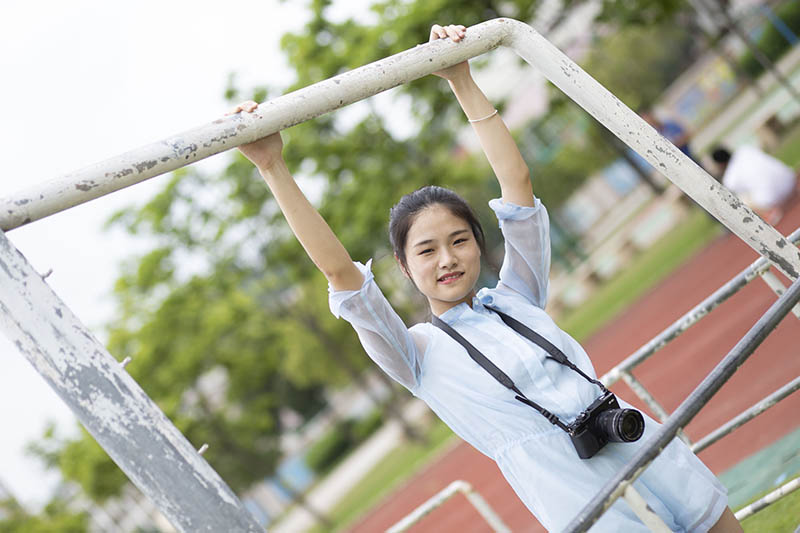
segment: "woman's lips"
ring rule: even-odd
[[[463,275],[463,272],[456,272],[454,273],[450,273],[443,276],[438,279],[438,283],[447,284],[453,283],[460,279]]]

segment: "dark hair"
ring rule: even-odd
[[[722,164],[727,164],[730,160],[732,156],[731,155],[730,151],[723,147],[716,147],[712,153],[712,159],[716,162]]]
[[[453,215],[462,219],[469,224],[481,252],[485,255],[485,238],[481,225],[468,203],[456,193],[448,189],[437,186],[426,186],[402,197],[398,203],[390,209],[389,238],[394,252],[403,267],[407,268],[407,260],[405,252],[405,247],[409,231],[416,215],[426,208],[433,205],[438,204],[448,208]]]

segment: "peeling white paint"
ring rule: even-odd
[[[49,287],[0,231],[0,326],[112,458],[138,488],[152,500],[166,517],[181,531],[197,531],[196,523],[209,531],[264,531],[224,482],[143,391]]]

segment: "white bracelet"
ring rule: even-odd
[[[468,119],[469,124],[470,123],[474,123],[482,121],[488,119],[492,117],[498,113],[498,111],[496,108],[493,112],[486,116],[478,119]]]

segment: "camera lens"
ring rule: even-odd
[[[644,420],[640,412],[634,409],[610,409],[603,412],[598,415],[595,423],[595,427],[606,435],[609,441],[618,442],[632,442],[637,440],[642,436],[644,429]]]

